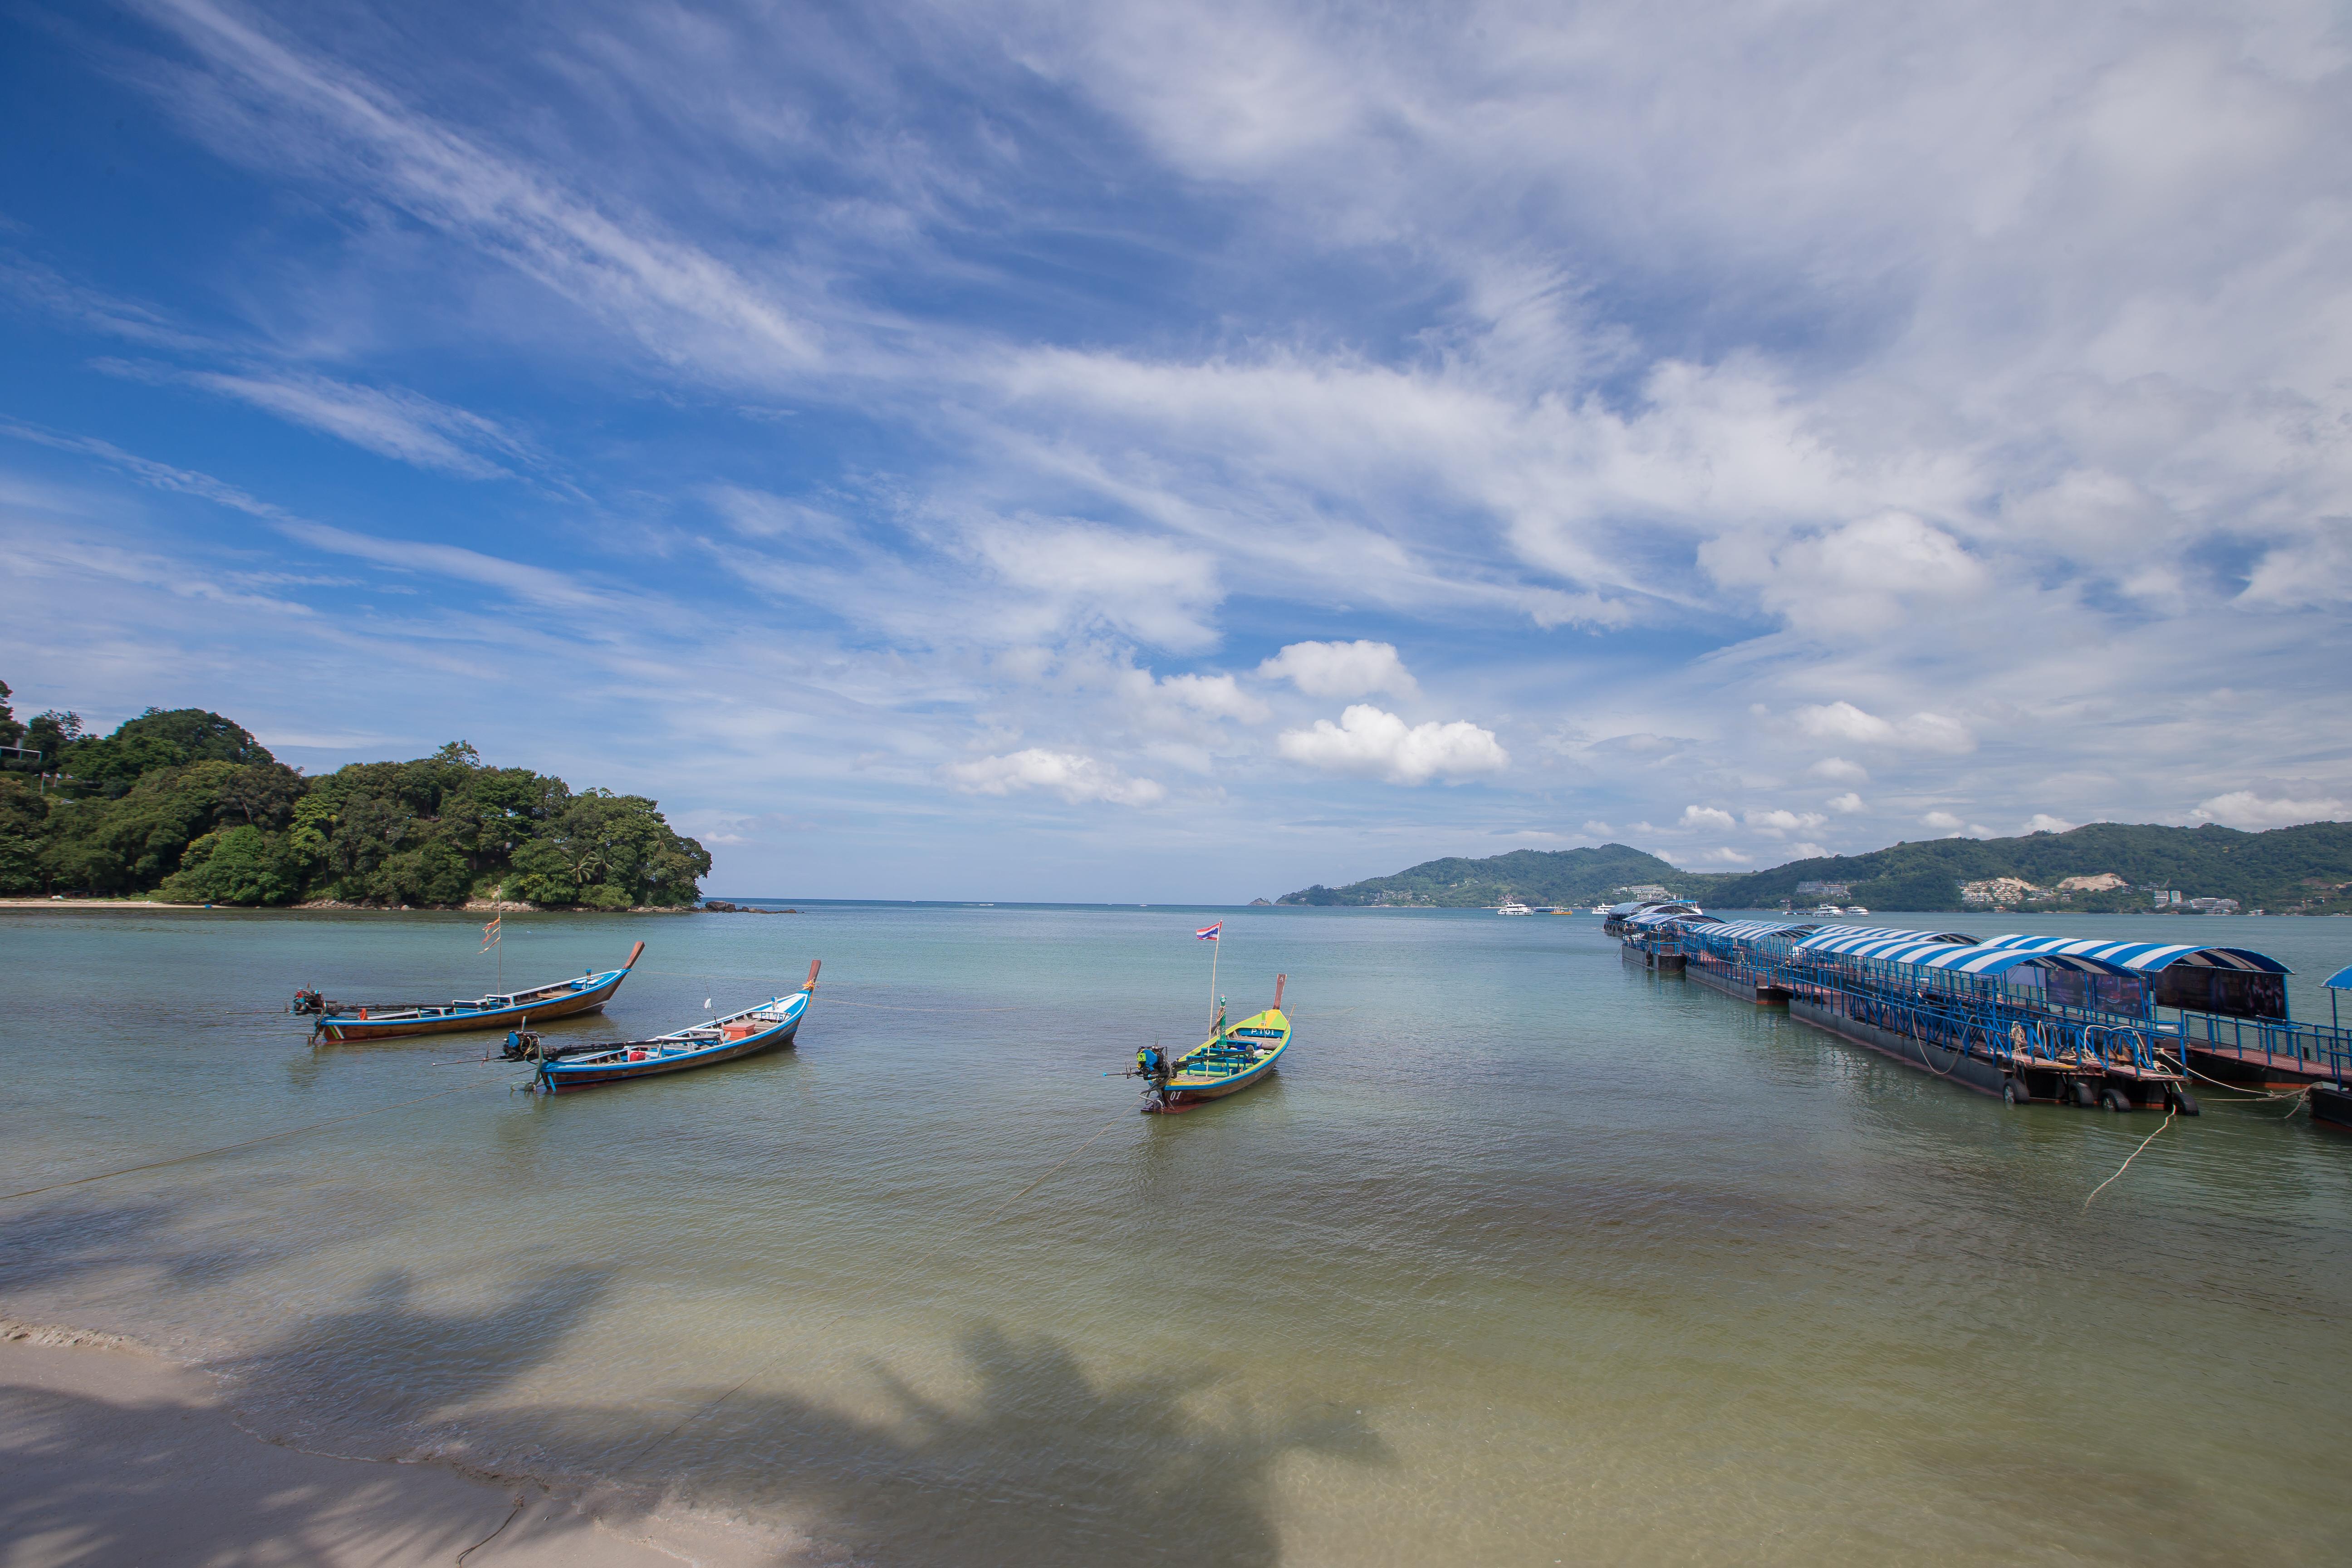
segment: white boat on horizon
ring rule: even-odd
[[[1531,916],[1535,911],[1528,905],[1515,901],[1508,901],[1498,907],[1496,912],[1500,915]]]

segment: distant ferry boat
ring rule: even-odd
[[[1529,906],[1515,901],[1503,903],[1496,910],[1497,914],[1510,916],[1530,916],[1535,912]]]

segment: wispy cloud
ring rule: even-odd
[[[396,460],[469,479],[511,478],[510,470],[477,450],[485,447],[511,456],[528,456],[524,446],[493,421],[403,389],[380,389],[342,383],[321,376],[284,372],[239,374],[180,369],[151,363],[100,358],[92,366],[107,374],[163,384],[184,384],[234,398]]]

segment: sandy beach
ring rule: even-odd
[[[473,1568],[673,1568],[681,1562],[725,1562],[729,1553],[664,1550],[613,1532],[576,1507],[534,1485],[501,1485],[429,1464],[396,1464],[310,1455],[259,1440],[241,1428],[210,1378],[114,1339],[8,1324],[0,1332],[0,1561],[9,1568],[275,1563],[380,1568],[463,1561]]]

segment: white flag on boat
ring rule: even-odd
[[[1222,921],[1204,928],[1197,929],[1195,934],[1197,940],[1214,942],[1219,941],[1221,936]]]

